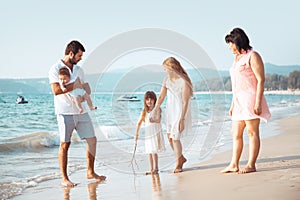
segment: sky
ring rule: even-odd
[[[174,31],[191,39],[203,48],[219,70],[228,70],[232,64],[233,56],[224,41],[224,37],[235,27],[243,28],[249,37],[251,46],[262,55],[263,61],[279,65],[300,65],[300,55],[299,51],[300,43],[300,13],[298,9],[300,5],[296,0],[272,1],[254,0],[250,1],[188,0],[184,1],[156,0],[149,1],[137,0],[118,1],[114,0],[106,1],[84,1],[54,0],[50,1],[30,0],[23,1],[15,0],[0,0],[1,5],[0,10],[0,78],[43,78],[48,77],[49,68],[63,57],[66,44],[73,39],[78,40],[84,44],[86,51],[80,64],[100,45],[114,36],[128,31],[145,28],[159,28]]]

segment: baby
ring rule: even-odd
[[[94,107],[90,96],[88,93],[87,94],[85,88],[90,86],[89,85],[88,83],[82,83],[83,89],[79,88],[74,89],[73,91],[69,92],[70,95],[74,101],[80,113],[83,113],[83,109],[81,103],[82,98],[87,101],[88,107],[89,105],[90,110],[96,110],[97,108],[95,105]],[[70,72],[68,68],[64,67],[60,69],[58,74],[60,82],[60,86],[62,90],[63,91],[65,92],[67,90],[65,86],[69,83],[70,83]]]

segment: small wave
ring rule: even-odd
[[[126,140],[132,138],[134,135],[135,127],[127,126],[101,126],[98,132],[97,130],[97,135],[100,139],[100,141],[104,141],[108,140],[112,141],[113,140]]]
[[[59,173],[52,173],[54,174],[43,175],[37,176],[30,178],[25,179],[8,183],[0,183],[0,199],[2,200],[9,199],[15,196],[22,194],[23,190],[27,188],[36,187],[38,184],[39,183],[57,178],[59,178]]]
[[[22,151],[36,151],[41,150],[44,148],[48,148],[59,145],[59,137],[53,134],[51,134],[47,132],[36,132],[38,133],[34,133],[10,139],[2,140],[0,143],[0,152]]]

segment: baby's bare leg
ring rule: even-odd
[[[80,95],[78,95],[75,99],[74,97],[75,103],[76,105],[79,110],[80,113],[84,112],[83,111],[83,109],[81,103],[82,96]]]
[[[96,110],[97,108],[98,107],[94,106],[93,105],[90,95],[89,96],[86,92],[83,97],[85,97],[83,98],[87,101],[88,107],[89,105],[90,110]]]

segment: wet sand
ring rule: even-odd
[[[44,182],[33,188],[26,189],[22,195],[12,198],[17,200],[38,199],[68,199],[72,200],[87,199],[170,199],[174,200],[179,199],[241,199],[245,200],[249,199],[292,200],[300,199],[300,136],[299,131],[300,115],[280,120],[276,122],[280,134],[269,138],[263,139],[261,143],[261,149],[257,163],[257,172],[246,174],[221,174],[218,172],[228,165],[231,157],[231,151],[226,152],[215,155],[208,161],[189,167],[185,168],[183,173],[178,174],[174,174],[169,171],[164,171],[157,175],[150,176],[120,173],[110,170],[102,171],[101,174],[105,174],[108,179],[104,182],[100,183],[89,181],[85,179],[85,171],[80,171],[71,175],[71,179],[80,185],[74,188],[61,188],[59,179]],[[245,145],[240,164],[240,169],[246,164],[248,153],[248,147]]]

